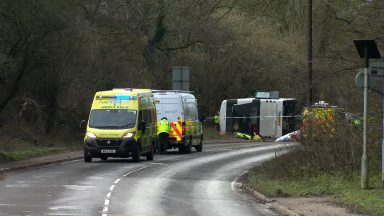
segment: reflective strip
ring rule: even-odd
[[[181,130],[182,132],[181,123],[179,122],[172,122],[171,124],[170,122],[171,130],[170,137],[173,138],[175,137],[177,141],[181,141],[182,139],[182,135]]]

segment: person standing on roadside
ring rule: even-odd
[[[170,124],[166,117],[164,117],[159,121],[157,123],[157,127],[158,143],[157,148],[159,153],[162,154],[166,154],[167,152],[167,148],[169,141],[169,134],[171,129]]]
[[[219,112],[217,112],[217,113],[214,117],[214,122],[216,125],[217,132],[220,132],[220,121]]]

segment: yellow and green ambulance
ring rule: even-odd
[[[84,140],[84,162],[91,162],[93,158],[101,158],[101,160],[107,160],[109,156],[115,158],[117,157],[122,158],[131,157],[136,162],[140,161],[140,156],[146,156],[146,160],[153,160],[157,136],[156,131],[156,110],[151,90],[147,89],[113,89],[113,90],[97,92],[94,97],[86,129],[86,134]],[[86,121],[82,121],[84,125]]]

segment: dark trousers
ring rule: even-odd
[[[216,125],[217,132],[220,132],[220,124],[218,122]]]
[[[167,152],[167,148],[169,140],[169,134],[165,133],[160,133],[158,136],[158,146],[157,146],[159,154],[166,154]]]

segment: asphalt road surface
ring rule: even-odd
[[[155,155],[155,161],[145,161],[144,156],[140,163],[134,163],[129,159],[112,159],[105,162],[95,158],[92,163],[85,163],[81,160],[43,166],[39,168],[10,173],[4,178],[0,180],[0,215],[8,216],[21,215],[39,216],[43,215],[120,216],[190,216],[199,215],[203,216],[230,215],[236,216],[261,215],[277,215],[265,205],[257,202],[250,197],[238,191],[233,181],[246,170],[258,164],[275,156],[275,152],[281,152],[281,145],[270,143],[233,143],[231,144],[206,144],[202,153],[194,152],[190,154],[179,154],[173,151],[166,155]]]

